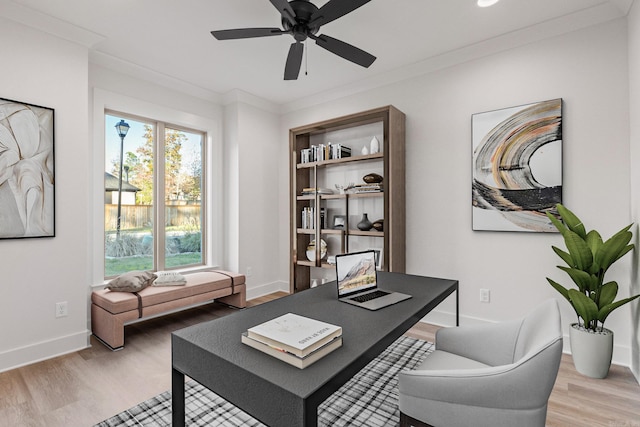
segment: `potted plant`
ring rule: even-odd
[[[612,311],[640,296],[638,295],[615,301],[619,285],[614,281],[605,282],[605,274],[611,265],[627,253],[634,249],[634,245],[629,243],[632,237],[631,225],[624,228],[605,241],[597,231],[593,230],[587,232],[581,220],[563,205],[557,203],[556,207],[562,222],[548,211],[547,215],[554,225],[563,236],[567,251],[552,246],[553,251],[568,265],[557,267],[567,273],[577,287],[568,289],[548,277],[548,282],[570,302],[578,317],[578,322],[571,325],[570,332],[571,351],[575,366],[578,372],[594,378],[604,378],[608,375],[613,349],[613,331],[604,328],[604,322]]]

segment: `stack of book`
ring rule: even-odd
[[[365,184],[355,185],[353,189],[356,194],[365,193],[378,192],[382,192],[383,190],[383,184],[381,183],[372,183],[370,184]]]
[[[243,343],[299,368],[303,369],[342,346],[342,327],[291,313],[284,315],[248,329],[240,338]]]

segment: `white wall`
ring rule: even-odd
[[[636,166],[640,164],[640,4],[635,1],[628,16],[628,50],[629,72],[630,120],[630,137],[631,151],[630,160],[632,165],[631,170],[631,190],[630,194],[632,219],[636,224],[640,223],[640,167]],[[634,302],[630,318],[631,325],[632,371],[638,380],[640,380],[640,306],[639,302]],[[632,294],[640,294],[640,282],[638,278],[638,256],[636,256],[634,262],[631,276]],[[637,246],[636,251],[640,250],[638,235],[638,227],[635,226],[635,242]]]
[[[560,97],[564,99],[564,203],[582,217],[590,228],[598,228],[606,237],[629,223],[629,152],[626,20],[612,22],[463,63],[422,76],[284,115],[280,140],[285,141],[288,128],[389,104],[394,105],[406,114],[407,272],[460,280],[460,307],[463,325],[477,319],[499,320],[517,317],[548,297],[561,298],[545,281],[546,276],[566,282],[564,274],[555,268],[559,261],[549,246],[563,244],[558,234],[475,232],[471,231],[471,114]],[[630,339],[629,310],[628,306],[611,315],[606,324],[616,332],[614,362],[630,364]],[[628,294],[630,256],[610,274],[621,283],[621,294]],[[451,298],[432,317],[438,322],[451,324],[455,301]],[[576,315],[565,300],[560,301],[566,335]],[[479,302],[479,288],[491,289],[490,304]],[[286,174],[287,155],[283,142],[281,151],[282,175]],[[283,263],[280,275],[285,278],[287,265]],[[287,233],[281,233],[281,238],[288,239]],[[284,218],[280,227],[286,229]]]
[[[288,280],[279,280],[278,267],[281,263],[279,245],[281,240],[279,206],[279,179],[281,172],[278,167],[279,148],[282,144],[279,134],[279,119],[276,114],[241,101],[237,101],[225,107],[225,136],[226,176],[233,190],[226,201],[227,223],[230,246],[229,256],[236,261],[231,264],[238,271],[246,275],[247,297],[251,298],[281,290],[288,290]]]
[[[0,17],[0,55],[3,59],[0,69],[0,97],[55,108],[55,237],[17,240],[0,240],[0,269],[2,278],[0,289],[0,371],[87,346],[87,312],[86,307],[88,275],[87,236],[89,195],[88,178],[90,161],[88,151],[87,76],[88,50],[82,47],[25,27]],[[55,302],[68,301],[69,316],[57,320],[54,316]]]

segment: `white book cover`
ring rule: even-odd
[[[306,317],[290,313],[288,313],[279,317],[248,329],[248,336],[255,339],[261,340],[270,344],[277,343],[282,344],[284,349],[302,357],[310,351],[321,346],[336,337],[342,335],[342,328],[338,326]]]

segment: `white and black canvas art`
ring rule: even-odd
[[[54,113],[53,109],[0,98],[0,238],[7,239],[54,236]]]
[[[546,212],[557,214],[555,205],[562,202],[562,98],[472,115],[472,145],[473,152],[472,179],[472,212],[473,230],[548,232],[558,232],[547,217]]]

